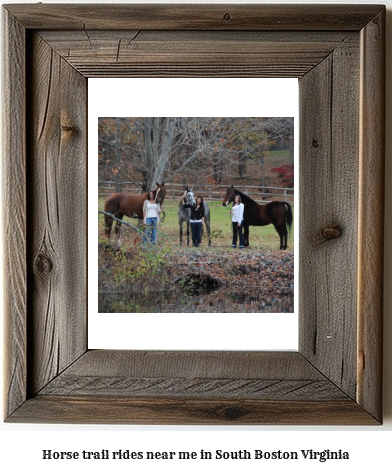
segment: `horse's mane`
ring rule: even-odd
[[[252,205],[258,205],[258,203],[254,200],[240,191],[236,189],[234,189],[235,194],[240,196],[241,197],[241,201],[243,204]]]
[[[186,196],[187,190],[185,190],[183,194],[181,196],[178,208],[184,208],[185,204],[183,204],[182,199],[182,198]]]
[[[149,193],[152,192],[153,192],[154,198],[155,199],[157,191],[159,187],[158,186],[154,189],[153,189],[146,191],[147,195],[147,197]]]

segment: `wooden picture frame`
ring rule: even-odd
[[[375,5],[96,5],[3,5],[4,37],[4,145],[5,323],[6,327],[5,418],[8,422],[77,423],[370,425],[382,423],[382,289],[383,267],[383,186],[385,91],[385,6]],[[87,350],[87,240],[82,222],[87,222],[87,93],[88,77],[299,77],[300,98],[300,223],[299,294],[299,352],[187,352]],[[71,225],[77,214],[79,225]]]

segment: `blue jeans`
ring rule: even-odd
[[[143,239],[143,243],[147,243],[148,241],[152,244],[154,245],[156,241],[157,227],[157,218],[147,218],[146,221],[146,227]]]
[[[191,228],[193,245],[195,246],[199,246],[201,244],[202,232],[202,222],[191,222],[190,224]]]

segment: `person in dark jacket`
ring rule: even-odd
[[[197,247],[201,244],[202,234],[202,227],[204,224],[204,205],[203,198],[199,195],[196,200],[196,206],[192,206],[189,204],[185,204],[185,199],[183,196],[183,204],[185,208],[190,208],[191,210],[190,223],[192,236],[193,246]]]

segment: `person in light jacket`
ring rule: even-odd
[[[160,214],[162,211],[160,208],[160,204],[155,202],[154,193],[153,191],[149,191],[148,198],[144,203],[143,208],[143,217],[145,228],[145,232],[143,240],[143,244],[148,241],[155,246],[157,234],[157,226],[160,221]]]
[[[237,240],[239,236],[239,248],[242,249],[244,248],[243,224],[244,212],[244,205],[241,201],[241,197],[237,194],[235,197],[234,203],[230,212],[231,216],[232,224],[233,235],[232,244],[232,248],[237,248]]]

